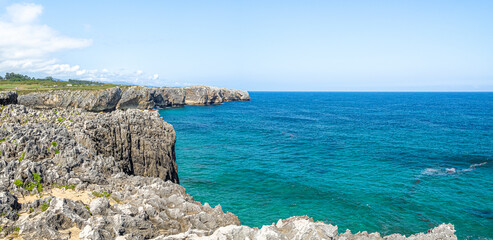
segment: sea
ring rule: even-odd
[[[251,102],[230,102],[214,106],[189,106],[159,110],[163,119],[172,124],[177,134],[176,155],[180,183],[195,200],[214,206],[220,204],[223,210],[231,212],[238,216],[242,224],[252,227],[261,227],[291,216],[309,215],[312,219],[339,226],[339,233],[349,229],[354,233],[360,231],[379,232],[384,235],[396,233],[408,235],[426,231],[442,223],[454,223],[459,239],[493,239],[493,93],[315,92],[250,92]]]

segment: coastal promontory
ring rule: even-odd
[[[212,105],[230,101],[250,101],[249,92],[240,90],[201,86],[177,88],[155,87],[142,87],[134,86],[122,88],[117,87],[101,90],[56,90],[41,92],[35,92],[19,96],[18,99],[19,104],[35,108],[42,109],[58,107],[61,108],[81,108],[88,111],[98,112],[103,111],[112,111],[118,109],[147,109],[173,107],[188,105]]]

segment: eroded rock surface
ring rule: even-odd
[[[13,171],[8,171],[9,175],[0,175],[0,190],[14,178],[24,180],[28,178],[30,172],[50,172],[44,179],[54,182],[61,177],[66,177],[66,181],[73,177],[96,183],[105,182],[105,175],[121,172],[131,175],[156,177],[178,183],[177,169],[174,150],[176,136],[173,127],[161,119],[157,111],[144,111],[133,109],[126,111],[114,111],[110,113],[99,113],[85,112],[79,109],[68,109],[36,110],[20,105],[9,105],[0,113],[0,142],[0,167],[7,168],[22,168],[25,173],[18,176],[13,175]],[[50,164],[57,167],[49,169]]]
[[[17,104],[17,99],[18,97],[17,92],[13,91],[0,91],[0,105],[6,105],[13,104]]]
[[[206,105],[219,104],[229,101],[249,101],[250,99],[248,92],[240,90],[201,86],[193,87],[173,88],[131,87],[127,89],[122,89],[118,87],[99,91],[68,91],[64,90],[44,92],[37,92],[19,96],[19,104],[36,108],[81,108],[88,111],[98,112],[103,111],[112,111],[116,109],[152,109],[156,107],[162,108],[187,105]]]

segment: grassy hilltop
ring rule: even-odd
[[[106,89],[118,86],[123,87],[129,87],[129,85],[120,85],[90,81],[82,80],[74,80],[70,79],[67,81],[56,80],[51,77],[47,77],[43,79],[38,79],[30,77],[26,75],[17,74],[13,73],[6,73],[4,77],[0,76],[0,91],[17,91],[19,95],[26,94],[32,92],[36,92],[54,90],[99,90]]]

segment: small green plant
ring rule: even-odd
[[[31,207],[29,210],[30,213],[33,213],[34,211],[33,207],[32,209]]]
[[[117,203],[120,203],[121,202],[118,198],[114,197],[111,198]]]
[[[91,216],[92,214],[90,210],[90,207],[87,205],[85,205],[86,208],[89,212]]]
[[[40,207],[42,212],[46,211],[49,207],[49,203],[48,205],[45,201],[41,206],[42,207]]]
[[[59,154],[61,152],[57,149],[54,150],[55,154]]]
[[[58,144],[56,142],[52,142],[51,144],[53,147],[57,147]]]
[[[29,182],[27,186],[24,188],[26,189],[30,192],[36,188],[37,186],[37,184],[33,182]]]
[[[22,152],[21,157],[20,156],[19,161],[23,161],[25,158],[25,152]]]
[[[23,182],[20,180],[16,180],[12,183],[15,185],[20,188],[21,187],[23,186]]]
[[[0,139],[0,143],[4,142],[5,141],[7,140],[5,139]]]
[[[66,120],[64,119],[66,118],[63,118],[59,117],[58,120],[59,124],[60,123]]]
[[[42,179],[41,175],[38,173],[33,173],[32,176],[33,174],[33,179],[36,183],[40,183]]]
[[[14,229],[15,232],[19,232],[20,230],[21,229],[17,226],[15,226]]]
[[[105,191],[101,192],[103,193],[96,192],[98,191],[93,191],[92,194],[97,197],[108,197],[112,194],[110,193],[109,193]]]
[[[2,226],[1,228],[0,226],[0,232],[4,231],[3,230]]]

